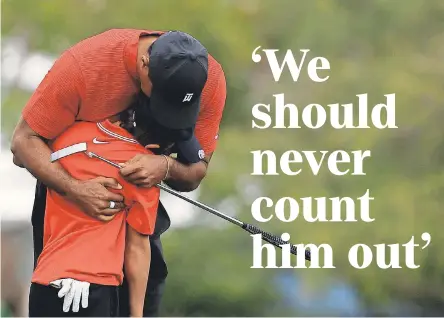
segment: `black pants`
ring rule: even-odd
[[[63,304],[64,298],[59,298],[58,295],[59,289],[51,286],[48,286],[32,283],[30,288],[29,299],[29,317],[119,317],[119,307],[118,286],[107,286],[94,284],[90,284],[88,302],[88,307],[83,309],[81,305],[78,312],[73,312],[71,306],[69,311],[65,313],[63,310]]]
[[[151,262],[147,288],[145,299],[144,312],[144,317],[152,317],[159,316],[160,305],[164,290],[165,282],[168,272],[166,264],[163,255],[162,245],[160,239],[160,235],[168,229],[170,225],[170,220],[166,211],[160,202],[157,216],[154,234],[150,236],[151,250]],[[43,249],[43,237],[44,219],[46,203],[46,187],[41,183],[37,181],[32,217],[34,252],[34,269],[39,256]],[[123,284],[120,288],[119,295],[119,304],[120,312],[118,316],[123,317],[129,317],[129,303],[128,286],[125,278]]]

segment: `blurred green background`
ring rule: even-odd
[[[301,220],[284,224],[275,219],[260,227],[276,233],[289,232],[294,243],[330,243],[334,250],[336,270],[312,269],[299,270],[270,269],[252,269],[252,240],[246,233],[200,211],[187,226],[172,228],[163,238],[169,273],[162,311],[163,316],[356,316],[435,316],[444,314],[444,257],[439,254],[444,246],[440,220],[442,212],[444,181],[443,88],[444,62],[444,0],[311,1],[197,0],[182,1],[168,0],[149,1],[85,0],[1,0],[2,50],[8,39],[20,39],[25,43],[27,54],[38,52],[56,57],[66,48],[85,38],[111,28],[177,29],[190,33],[202,42],[223,67],[227,78],[228,96],[220,133],[219,145],[199,193],[199,200],[254,224],[249,205],[261,194],[273,198],[315,196],[361,196],[369,188],[374,199],[370,214],[377,220],[371,224],[353,223],[306,224]],[[307,129],[251,130],[251,107],[257,103],[272,103],[275,93],[285,93],[286,101],[302,107],[310,103],[356,103],[356,94],[369,93],[370,106],[385,101],[383,94],[396,93],[397,130],[334,130],[327,128],[315,131]],[[323,170],[317,178],[307,172],[297,176],[253,177],[251,150],[272,149],[278,156],[287,150],[370,149],[373,157],[365,163],[366,177],[336,177]],[[380,270],[375,265],[363,270],[354,269],[348,264],[347,251],[354,243],[406,243],[414,234],[418,243],[422,232],[432,233],[432,243],[426,250],[416,250],[416,263],[422,266],[418,269]],[[264,58],[260,64],[251,62],[251,53],[259,44],[263,48],[280,49],[281,58],[286,50],[311,49],[308,57],[324,56],[331,62],[330,80],[319,84],[311,82],[304,71],[296,84],[287,72],[276,84]],[[15,70],[10,64],[4,64],[2,74],[2,134],[8,139],[31,92],[12,79],[6,83],[4,69]],[[23,303],[14,296],[2,297],[4,310],[17,315]],[[5,281],[7,272],[2,271],[2,293],[11,288]],[[8,186],[9,180],[2,177],[2,184]],[[8,256],[2,252],[2,266]],[[21,200],[32,200],[32,195]]]

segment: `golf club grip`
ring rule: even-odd
[[[296,247],[289,242],[285,242],[280,238],[272,234],[263,231],[257,227],[251,224],[243,223],[245,224],[241,227],[250,233],[253,234],[261,234],[263,240],[276,246],[280,248],[282,247],[279,245],[291,244],[291,253],[295,255],[297,255],[297,251]],[[305,259],[309,261],[311,261],[311,255],[310,251],[306,250],[305,251]]]

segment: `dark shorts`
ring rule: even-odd
[[[160,235],[168,229],[170,225],[170,221],[167,213],[162,204],[160,202],[159,206],[154,235],[150,236],[151,250],[151,263],[147,289],[145,298],[144,313],[144,317],[150,317],[159,316],[160,305],[164,290],[165,282],[168,272],[166,264],[163,256],[162,245],[160,239]],[[34,252],[34,268],[43,248],[43,237],[44,219],[46,203],[46,187],[41,183],[37,181],[32,217]],[[125,278],[123,284],[119,289],[119,304],[120,312],[118,316],[125,317],[129,317],[129,302],[128,287]]]
[[[51,286],[48,286],[32,283],[30,288],[29,299],[29,317],[119,317],[119,307],[118,286],[108,286],[93,284],[91,284],[89,289],[88,306],[87,308],[82,308],[81,304],[78,312],[73,312],[71,306],[69,311],[65,313],[63,310],[63,304],[64,298],[59,298],[58,295],[59,289]]]

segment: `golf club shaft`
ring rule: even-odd
[[[119,169],[123,168],[118,164],[107,159],[96,154],[92,152],[87,152],[87,155],[92,158],[96,158],[101,160]]]
[[[241,227],[245,224],[238,220],[220,212],[200,202],[194,200],[162,184],[156,184],[157,187],[169,193],[190,203],[215,215],[216,215],[232,223]],[[116,163],[111,161],[96,154],[92,152],[88,152],[88,156],[99,159],[115,167],[120,169],[122,167]]]
[[[261,234],[262,239],[282,249],[282,245],[290,244],[291,245],[290,252],[295,255],[297,255],[297,251],[296,247],[288,242],[285,242],[280,238],[270,233],[262,231],[261,229],[251,224],[245,223],[218,211],[200,202],[190,198],[164,185],[160,184],[156,184],[157,187],[167,192],[192,204],[206,211],[211,213],[232,223],[240,227],[246,231],[252,234]],[[105,162],[115,167],[120,169],[122,167],[120,165],[107,159],[100,156],[92,152],[87,152],[87,155],[92,158],[96,158]],[[311,255],[310,251],[306,250],[305,253],[305,259],[309,261],[311,260]]]
[[[192,199],[166,186],[161,184],[157,184],[156,186],[165,191],[186,201],[217,216],[218,216],[234,224],[239,226],[243,229],[252,234],[261,234],[262,239],[278,247],[283,248],[280,246],[291,243],[284,241],[280,238],[270,233],[263,231],[257,227],[253,225],[242,222],[238,220],[220,212],[215,209],[208,206],[198,201]],[[295,255],[297,255],[297,250],[295,246],[291,245],[290,252]],[[305,259],[311,261],[311,254],[309,251],[305,251]]]
[[[232,223],[241,227],[245,224],[244,223],[238,220],[218,211],[217,210],[206,205],[198,201],[192,199],[162,184],[156,184],[157,187],[167,192],[188,202],[198,207],[224,219]]]
[[[262,239],[278,247],[282,248],[282,245],[289,244],[289,242],[285,242],[280,238],[270,233],[262,231],[261,229],[251,224],[248,224],[226,215],[198,201],[192,199],[166,186],[161,184],[157,184],[156,186],[163,190],[184,200],[196,206],[239,226],[251,234],[261,234]],[[291,245],[290,250],[291,254],[297,255],[297,250],[295,246]],[[310,251],[305,251],[305,259],[309,261],[311,260],[311,255]]]

